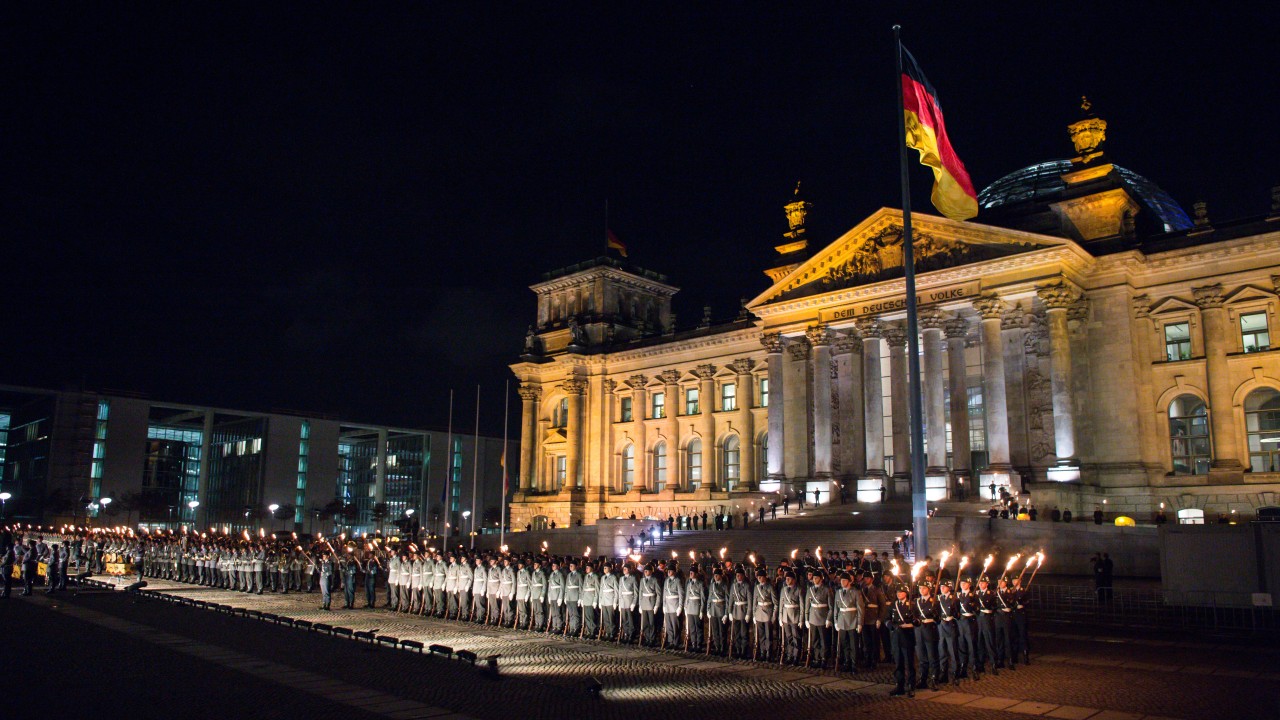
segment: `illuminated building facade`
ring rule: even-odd
[[[992,486],[1028,490],[1039,507],[1060,506],[1080,514],[1107,500],[1108,512],[1147,516],[1161,501],[1176,510],[1243,513],[1276,502],[1280,486],[1280,351],[1270,349],[1280,303],[1280,199],[1274,189],[1269,214],[1215,226],[1201,202],[1191,217],[1153,182],[1111,162],[1103,148],[1106,124],[1085,106],[1085,117],[1069,126],[1076,157],[1032,165],[998,180],[980,192],[981,215],[969,223],[920,214],[914,218],[922,362],[927,496],[932,500],[989,498]],[[678,291],[665,277],[605,257],[547,274],[536,286],[537,314],[515,372],[523,401],[519,485],[512,508],[513,525],[582,522],[608,517],[752,509],[785,493],[820,491],[824,504],[842,487],[860,502],[909,494],[910,457],[900,211],[882,208],[824,247],[814,247],[804,225],[811,206],[798,195],[784,207],[789,225],[765,288],[729,323],[676,331],[669,300]]]

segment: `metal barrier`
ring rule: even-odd
[[[1254,606],[1254,596],[1249,593],[1203,592],[1186,592],[1172,593],[1159,589],[1105,588],[1100,590],[1084,585],[1047,585],[1033,584],[1029,589],[1031,608],[1034,615],[1045,620],[1147,628],[1176,628],[1215,632],[1236,632],[1280,636],[1280,615],[1273,606]]]

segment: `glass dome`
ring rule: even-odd
[[[1065,191],[1066,185],[1061,176],[1074,168],[1070,160],[1051,160],[1026,167],[1009,174],[985,187],[978,195],[980,208],[987,210],[1017,205],[1027,202],[1054,200]],[[1165,232],[1187,230],[1193,226],[1190,218],[1176,201],[1154,183],[1142,176],[1116,164],[1115,170],[1124,186],[1146,210],[1157,217]]]

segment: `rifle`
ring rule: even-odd
[[[756,661],[758,652],[759,634],[759,624],[754,622],[753,623],[754,637],[752,647],[752,662]]]
[[[806,669],[810,668],[811,664],[812,641],[813,637],[813,629],[811,623],[807,628],[807,645],[806,649],[805,662],[804,664]]]
[[[684,632],[684,645],[683,650],[686,654],[688,652],[689,634],[689,617],[687,613],[685,613]]]
[[[581,626],[580,629],[580,640],[585,636],[585,630],[587,613],[590,609],[580,604],[580,622]]]

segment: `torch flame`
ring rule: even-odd
[[[822,553],[822,549],[821,546],[817,546],[815,554],[817,559],[821,560]]]
[[[721,560],[723,560],[727,551],[727,547],[722,547],[719,551],[719,556]]]
[[[1010,558],[1006,565],[1005,573],[1009,573],[1019,560],[1022,557],[1019,553]]]
[[[796,557],[796,555],[798,551],[798,549],[793,549],[790,554],[790,557],[793,561]]]
[[[984,574],[992,563],[994,559],[994,554],[990,554],[984,559],[983,570]]]
[[[696,554],[694,550],[690,550],[689,552],[689,556],[691,561],[695,561],[696,559]]]
[[[1037,568],[1043,564],[1045,555],[1043,551],[1037,551],[1036,556]]]
[[[948,550],[946,550],[941,553],[940,560],[940,567],[945,567],[948,561],[951,556],[951,552]]]
[[[970,558],[966,555],[967,556],[962,556],[959,567],[959,570],[962,571],[969,564]]]
[[[677,551],[673,550],[671,552],[671,556],[673,560],[677,558]]]
[[[911,575],[912,582],[915,582],[921,572],[927,563],[924,561],[918,561],[912,566]]]
[[[591,549],[589,546],[584,550],[583,557],[586,558],[590,556]]]
[[[900,576],[900,568],[898,563],[896,559],[891,561],[891,572],[895,577]]]

